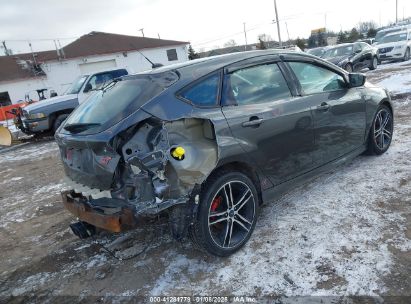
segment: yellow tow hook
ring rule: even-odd
[[[179,146],[171,149],[171,154],[174,159],[179,160],[183,160],[185,155],[185,149],[183,147]]]

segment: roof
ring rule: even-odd
[[[92,32],[81,37],[63,48],[65,58],[72,58],[96,55],[108,54],[122,52],[154,48],[188,44],[189,42],[142,37],[124,35],[100,32]]]
[[[68,59],[98,55],[140,50],[154,48],[181,45],[185,45],[189,42],[153,38],[141,37],[99,32],[92,32],[82,36],[73,42],[60,49],[64,52],[64,58]],[[0,81],[7,81],[19,79],[25,79],[40,76],[45,76],[44,72],[38,71],[38,67],[34,66],[33,54],[29,53],[25,53],[8,56],[0,56]],[[56,50],[49,51],[35,52],[34,54],[37,63],[42,63],[48,61],[60,60]],[[23,65],[18,63],[26,62]]]
[[[205,57],[220,55],[224,54],[240,52],[255,50],[259,50],[260,43],[253,43],[255,44],[241,45],[231,46],[222,48],[214,49],[207,51],[198,53],[198,54],[200,58]],[[279,43],[275,41],[267,41],[263,43],[265,43],[266,49],[275,48],[275,47],[279,47]]]
[[[221,55],[212,56],[188,61],[186,62],[169,65],[154,69],[150,71],[141,72],[136,74],[146,74],[148,73],[153,74],[177,70],[180,74],[180,79],[186,78],[190,81],[196,78],[199,78],[219,69],[243,60],[249,59],[261,56],[272,55],[285,55],[289,54],[302,56],[312,58],[317,58],[313,56],[302,52],[297,52],[289,50],[279,49],[269,49],[267,50],[258,50],[239,52]]]

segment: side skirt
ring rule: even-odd
[[[305,184],[309,182],[316,177],[324,173],[328,172],[337,167],[341,166],[350,162],[356,157],[361,154],[366,150],[366,146],[363,145],[358,148],[342,156],[335,160],[318,167],[299,176],[275,186],[266,190],[262,192],[263,203],[268,203],[279,198],[296,187],[297,186]]]

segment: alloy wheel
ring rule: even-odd
[[[372,63],[373,69],[376,69],[378,64],[378,61],[376,57],[374,57]]]
[[[377,146],[380,150],[383,150],[390,144],[392,135],[393,127],[391,114],[388,110],[383,108],[377,114],[374,123],[374,139]]]
[[[208,217],[208,226],[210,235],[214,243],[221,248],[232,248],[236,247],[242,243],[250,233],[254,221],[255,213],[255,199],[252,191],[247,184],[240,181],[229,181],[220,188],[215,195],[210,205]]]

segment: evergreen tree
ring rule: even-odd
[[[362,38],[362,36],[358,31],[356,28],[352,28],[352,29],[349,34],[348,39],[349,42],[353,42],[357,41],[357,40]]]
[[[344,43],[348,40],[346,40],[346,35],[344,31],[343,33],[342,29],[338,34],[337,38],[337,42],[338,44],[343,43]]]
[[[376,36],[377,32],[378,31],[374,28],[370,28],[367,33],[367,38],[374,38]]]
[[[192,47],[190,43],[188,50],[188,56],[189,60],[193,60],[194,59],[199,58],[199,56]]]
[[[304,39],[300,39],[299,36],[295,41],[295,45],[299,47],[302,50],[306,49],[305,48],[305,43]]]

